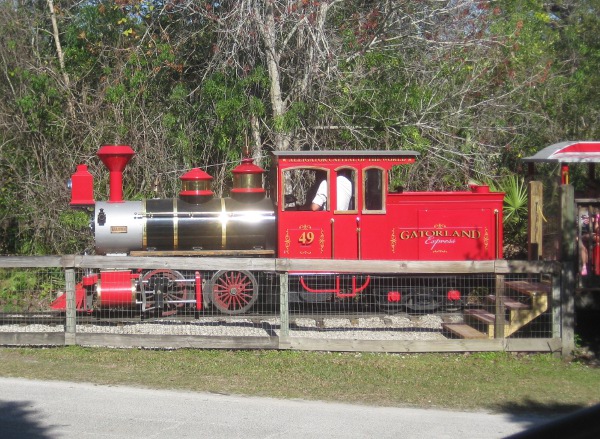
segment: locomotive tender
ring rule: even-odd
[[[90,210],[96,254],[144,256],[235,256],[310,259],[390,260],[488,260],[502,258],[502,205],[504,194],[490,192],[488,186],[472,186],[470,191],[442,192],[390,191],[390,175],[395,168],[414,163],[418,153],[411,151],[276,151],[272,153],[269,193],[263,187],[264,170],[246,158],[233,171],[233,187],[229,198],[215,198],[210,188],[212,177],[197,167],[179,177],[183,185],[177,198],[125,201],[122,197],[122,172],[135,153],[129,146],[111,145],[101,147],[97,154],[110,171],[110,195],[108,201],[94,201],[93,178],[85,165],[79,165],[71,180],[71,207]],[[270,298],[260,291],[257,274],[246,271],[220,271],[209,274],[208,279],[201,279],[202,258],[198,258],[198,272],[186,273],[165,269],[147,271],[115,270],[86,274],[76,288],[77,308],[83,311],[111,308],[134,308],[163,315],[173,314],[184,308],[198,311],[213,306],[224,314],[240,314],[249,311],[258,300],[268,302]],[[415,311],[459,307],[462,303],[461,292],[451,285],[444,285],[430,294],[413,285],[403,287],[401,272],[393,281],[376,280],[369,275],[347,277],[316,271],[309,273],[290,273],[290,302],[326,302],[373,297],[384,309],[404,307]],[[347,210],[336,210],[336,176],[343,173],[352,182],[352,196]],[[315,188],[322,179],[326,179],[328,190],[327,202],[321,211],[312,211],[310,207]],[[67,300],[62,295],[51,305],[55,309],[64,309]]]

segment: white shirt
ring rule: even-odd
[[[337,206],[336,210],[344,211],[348,209],[352,195],[352,185],[349,179],[343,176],[337,176],[336,182],[337,188]],[[327,201],[327,181],[323,180],[318,187],[317,192],[312,202],[323,208]]]
[[[347,177],[343,176],[337,176],[336,182],[337,186],[337,209],[335,210],[340,210],[344,211],[349,209],[350,202],[352,195],[352,185],[350,181]]]

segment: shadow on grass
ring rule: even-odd
[[[46,427],[42,426],[39,422],[40,413],[30,407],[31,403],[27,402],[18,402],[0,401],[0,436],[4,439],[20,439],[24,438],[31,439],[40,439],[51,438],[52,436]]]

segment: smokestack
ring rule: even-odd
[[[110,191],[109,202],[113,202],[118,203],[123,201],[122,173],[125,167],[135,153],[128,145],[106,145],[101,147],[97,154],[98,156],[109,170],[110,172]]]

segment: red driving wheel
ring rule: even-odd
[[[254,276],[248,271],[231,271],[223,270],[218,272],[212,277],[208,291],[210,296],[210,300],[221,313],[232,315],[246,313],[254,304],[258,298],[258,291],[257,282]]]

